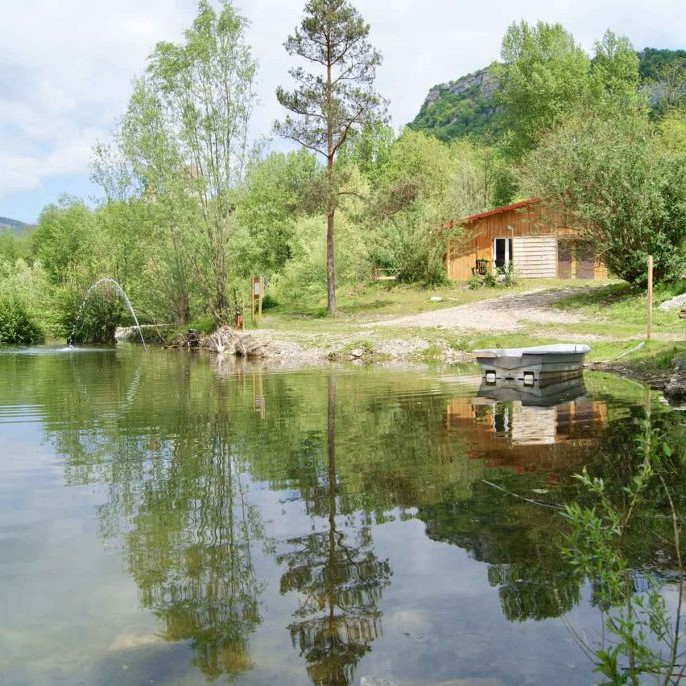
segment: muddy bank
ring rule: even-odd
[[[653,365],[642,363],[597,362],[587,365],[587,369],[614,373],[624,377],[638,381],[656,390],[662,391],[665,397],[670,403],[679,404],[686,402],[686,371],[683,360],[673,360],[671,368],[667,369],[657,368]]]

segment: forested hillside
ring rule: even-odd
[[[21,221],[5,217],[0,217],[0,231],[6,230],[8,229],[18,234],[24,234],[28,232],[32,227],[32,226]]]
[[[491,141],[501,132],[503,125],[499,114],[503,113],[498,99],[497,66],[491,65],[476,72],[461,77],[453,81],[432,87],[415,119],[408,125],[411,129],[429,134],[443,141],[469,136]],[[637,53],[639,60],[639,72],[652,108],[659,107],[662,100],[671,96],[670,88],[678,88],[684,84],[673,84],[674,77],[678,77],[678,71],[686,62],[686,50],[675,50],[647,48]]]

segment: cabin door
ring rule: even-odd
[[[495,238],[493,244],[493,263],[496,270],[501,269],[507,271],[512,261],[513,254],[512,245],[512,238]]]
[[[580,242],[576,242],[576,278],[581,279],[594,279],[595,265],[594,251],[590,245]]]
[[[571,240],[560,239],[558,243],[558,267],[557,271],[558,278],[567,279],[572,277],[572,267],[573,245]]]

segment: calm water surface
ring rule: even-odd
[[[404,686],[438,684],[478,686],[593,683],[592,668],[573,636],[598,634],[602,624],[585,585],[576,580],[557,551],[563,520],[551,506],[576,496],[572,474],[586,464],[602,473],[612,456],[630,453],[645,414],[680,421],[637,385],[606,376],[590,376],[576,398],[546,406],[477,396],[474,383],[455,370],[393,370],[341,367],[299,371],[268,370],[182,354],[124,348],[67,352],[48,349],[0,352],[0,683],[6,685],[202,684],[207,683],[345,685],[373,675]]]

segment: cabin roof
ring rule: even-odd
[[[454,224],[468,224],[481,219],[509,211],[524,208],[536,204],[540,202],[540,198],[533,197],[519,202],[504,206],[499,207],[456,220]]]

